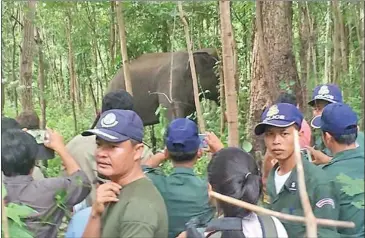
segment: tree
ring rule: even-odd
[[[23,39],[21,56],[20,75],[20,87],[22,92],[21,95],[21,102],[23,111],[27,110],[31,110],[35,107],[33,106],[32,89],[32,76],[33,54],[34,28],[34,21],[36,6],[36,1],[28,0],[27,8],[24,13],[24,20]]]
[[[227,112],[228,134],[228,145],[238,147],[239,145],[238,117],[237,96],[236,81],[235,79],[236,69],[234,53],[235,49],[234,45],[234,40],[232,31],[232,27],[230,9],[230,1],[219,1],[220,16],[221,34],[222,48],[223,70],[224,86]]]
[[[292,3],[285,1],[276,1],[272,2],[260,1],[256,1],[256,25],[253,52],[253,58],[250,99],[249,120],[247,128],[247,134],[253,138],[253,149],[264,151],[264,146],[262,138],[257,138],[253,133],[255,125],[260,121],[261,115],[265,108],[275,101],[280,92],[291,88],[296,93],[298,102],[302,106],[303,102],[300,84],[296,68],[294,56],[292,50]],[[284,85],[285,87],[279,88],[279,85]]]
[[[117,14],[117,20],[119,28],[120,40],[121,52],[123,60],[123,65],[124,77],[126,89],[126,91],[133,95],[132,85],[131,80],[129,68],[129,64],[127,50],[126,42],[125,27],[123,13],[122,8],[122,4],[121,2],[117,2],[116,6]]]

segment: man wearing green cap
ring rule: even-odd
[[[294,105],[285,103],[278,103],[266,109],[262,115],[261,121],[255,128],[255,134],[260,135],[264,134],[264,141],[267,149],[272,156],[278,161],[274,166],[270,172],[267,183],[267,190],[270,200],[269,208],[276,211],[293,215],[304,216],[304,213],[299,194],[298,181],[294,148],[295,143],[294,138],[294,134],[299,132],[303,119],[303,115]],[[314,214],[318,218],[333,219],[337,220],[339,215],[338,206],[334,182],[325,175],[322,170],[311,163],[307,159],[302,159],[306,186],[310,204]],[[306,235],[306,226],[302,223],[297,223],[281,220],[287,231],[289,237],[302,237]],[[318,226],[318,237],[339,237],[336,227],[328,227]]]
[[[364,150],[356,144],[356,140],[358,131],[357,124],[357,115],[348,105],[341,103],[327,105],[324,109],[322,115],[313,120],[312,124],[321,129],[324,143],[334,156],[330,162],[324,165],[322,169],[325,170],[338,187],[340,202],[340,220],[353,221],[355,224],[355,228],[337,228],[342,237],[364,237],[365,233],[364,224],[364,189],[356,185],[356,181],[360,182],[364,180]]]

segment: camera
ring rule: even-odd
[[[44,146],[44,143],[48,143],[46,142],[50,139],[46,130],[36,129],[34,130],[27,130],[26,132],[33,136],[35,139],[38,145],[38,150],[37,159],[40,160],[46,160],[53,159],[55,156],[54,150],[51,149]]]

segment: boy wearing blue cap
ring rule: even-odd
[[[343,99],[342,94],[338,86],[334,84],[322,84],[324,85],[319,85],[313,90],[312,99],[308,103],[313,109],[313,115],[314,117],[311,122],[311,126],[315,129],[319,127],[312,123],[316,118],[320,116],[327,105],[334,103],[342,103]],[[313,134],[313,141],[314,147],[307,147],[311,154],[314,164],[325,164],[329,162],[332,158],[332,154],[330,150],[326,147],[322,139],[321,135],[320,130],[315,130]],[[362,131],[358,133],[357,143],[363,148],[364,140],[364,135]]]
[[[96,192],[96,200],[93,204],[91,213],[88,223],[84,232],[83,237],[167,237],[168,224],[166,208],[163,199],[158,191],[151,181],[146,177],[142,170],[140,159],[142,155],[143,147],[143,124],[141,119],[135,112],[128,110],[108,110],[101,115],[95,129],[91,129],[81,133],[84,136],[96,135],[96,141],[97,147],[95,152],[95,156],[97,165],[97,172],[112,180],[99,186]]]
[[[364,192],[359,192],[351,196],[343,191],[347,184],[343,184],[340,178],[342,173],[343,174],[353,179],[364,180],[364,150],[356,144],[356,140],[358,131],[357,123],[358,121],[356,113],[348,105],[341,103],[337,103],[335,104],[331,104],[325,107],[321,116],[314,119],[313,124],[321,129],[322,133],[322,138],[327,148],[331,151],[334,156],[330,162],[322,167],[327,173],[336,183],[338,185],[338,189],[340,201],[340,220],[353,221],[357,227],[353,228],[339,228],[338,231],[343,236],[360,237],[364,237],[365,233],[364,226],[364,207],[360,208],[353,204],[360,201],[364,202]]]
[[[298,182],[294,149],[294,135],[295,131],[299,132],[303,119],[303,115],[294,105],[285,103],[278,103],[266,109],[262,115],[262,120],[255,128],[255,134],[260,135],[264,134],[264,141],[267,149],[272,156],[278,161],[270,172],[267,183],[267,192],[270,198],[269,208],[279,212],[295,215],[304,216],[304,213],[299,195]],[[322,170],[309,162],[308,160],[302,158],[307,191],[314,215],[318,218],[334,219],[338,219],[338,215],[337,202],[334,183],[327,178]],[[289,237],[303,237],[306,233],[305,224],[300,224],[287,221],[282,221],[287,231]],[[324,227],[318,226],[318,237],[338,237],[339,235],[335,227]]]
[[[187,229],[185,225],[191,218],[198,218],[203,224],[207,223],[213,218],[215,211],[209,202],[208,189],[208,183],[196,176],[193,169],[196,162],[201,157],[202,151],[200,148],[201,141],[199,137],[197,124],[186,118],[179,118],[172,121],[168,126],[165,137],[165,159],[170,158],[174,167],[172,174],[166,177],[162,171],[156,168],[163,161],[146,161],[144,168],[148,176],[153,182],[164,198],[167,209],[169,220],[169,238],[174,238]]]

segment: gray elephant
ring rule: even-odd
[[[171,67],[171,53],[151,53],[145,54],[130,62],[130,70],[135,110],[140,116],[145,126],[159,123],[159,120],[155,113],[160,104],[167,108],[167,116],[169,120],[176,118],[186,117],[195,111],[195,107],[191,71],[187,51],[173,52],[173,63]],[[199,92],[205,92],[204,97],[219,103],[218,98],[219,93],[218,89],[219,81],[214,71],[214,67],[218,59],[215,49],[204,49],[193,52],[196,70],[199,81],[198,84],[199,88]],[[120,89],[125,89],[123,69],[121,68],[109,83],[108,92]],[[172,69],[172,86],[170,90],[170,73]],[[171,95],[172,103],[170,103],[170,91]]]

